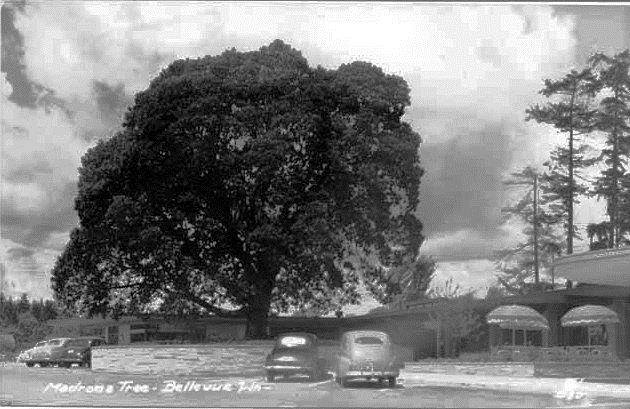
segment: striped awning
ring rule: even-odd
[[[487,324],[494,324],[498,325],[502,328],[511,329],[542,330],[550,328],[545,317],[532,308],[527,306],[519,305],[507,305],[505,306],[501,306],[493,310],[486,317]]]
[[[568,311],[561,319],[561,325],[565,327],[574,326],[585,326],[620,323],[619,319],[616,313],[612,310],[604,306],[598,305],[585,305],[576,307]]]

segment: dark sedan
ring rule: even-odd
[[[105,344],[105,340],[97,337],[77,337],[75,338],[58,338],[40,342],[33,348],[22,352],[18,358],[19,362],[23,362],[29,367],[37,364],[41,367],[56,365],[63,367],[69,367],[73,364],[77,364],[80,366],[91,367],[91,347]]]
[[[267,381],[272,382],[277,376],[281,376],[285,377],[297,375],[307,376],[311,381],[321,377],[323,367],[321,359],[319,358],[318,343],[318,339],[314,334],[306,333],[287,333],[278,336],[275,347],[270,354],[266,357],[265,367],[267,374]]]

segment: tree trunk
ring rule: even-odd
[[[614,248],[618,247],[619,237],[618,232],[622,229],[619,229],[617,216],[618,212],[618,200],[619,186],[617,174],[620,165],[618,146],[618,138],[616,130],[614,128],[612,137],[613,141],[612,164],[613,171],[612,174],[612,189],[609,206],[610,230],[609,247]]]
[[[247,320],[247,324],[246,339],[263,339],[268,338],[269,334],[268,329],[268,309],[256,308],[258,309],[252,308],[248,311]]]
[[[247,328],[246,335],[247,339],[264,339],[269,337],[268,324],[268,317],[271,301],[271,294],[272,288],[269,286],[264,286],[258,286],[257,290],[251,297],[250,305],[247,309]]]
[[[534,244],[533,242],[534,250],[534,262],[535,284],[536,289],[538,292],[540,283],[539,274],[539,265],[538,242],[538,175],[534,173],[533,182],[533,216]]]
[[[571,97],[569,117],[570,115],[569,140],[569,154],[568,171],[569,185],[568,204],[567,209],[568,213],[567,240],[567,254],[573,254],[574,216],[574,193],[575,189],[574,178],[574,136],[573,113],[573,108],[577,90],[577,86],[575,86]]]
[[[574,187],[573,152],[573,131],[572,127],[570,131],[569,142],[569,162],[568,166],[569,188],[568,204],[567,208],[568,214],[568,221],[567,250],[567,254],[573,254],[574,217],[573,212],[574,192],[575,188]]]

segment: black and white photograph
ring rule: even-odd
[[[0,407],[225,407],[630,408],[630,2],[468,2],[4,0],[1,5],[0,262]]]

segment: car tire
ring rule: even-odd
[[[275,378],[275,376],[272,372],[268,372],[266,376],[267,383],[268,382],[274,382]]]
[[[396,385],[396,377],[389,377],[388,380],[388,386],[391,387],[395,387]]]
[[[26,362],[26,366],[29,367],[33,367],[34,365],[34,363],[32,362]]]
[[[335,374],[335,379],[338,384],[344,386],[344,376],[340,365],[339,365]]]
[[[40,362],[39,365],[40,367],[45,368],[43,367],[47,367],[50,365],[46,362]]]
[[[60,362],[59,365],[59,367],[68,368],[70,368],[72,364],[67,362]]]

